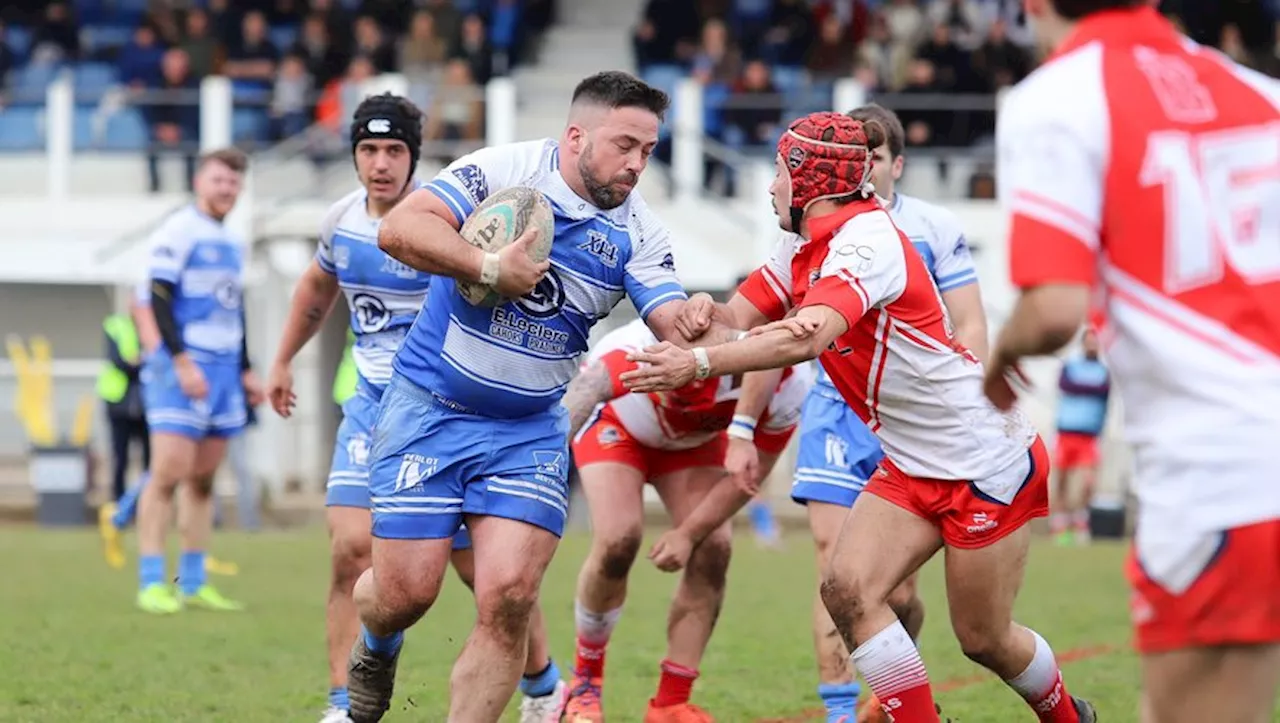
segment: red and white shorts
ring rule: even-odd
[[[1197,537],[1193,534],[1178,534],[1176,545],[1136,537],[1125,569],[1132,586],[1131,611],[1136,633],[1135,644],[1140,653],[1158,653],[1181,649],[1236,644],[1280,643],[1280,520],[1272,520]]]
[[[1079,468],[1096,467],[1099,461],[1098,441],[1096,436],[1071,432],[1059,432],[1055,449],[1054,467],[1061,471]]]
[[[706,443],[694,448],[683,450],[669,450],[650,447],[642,444],[629,433],[620,421],[610,405],[606,405],[594,421],[573,441],[574,464],[579,468],[598,463],[618,463],[640,470],[648,481],[680,471],[701,467],[723,467],[728,446],[727,434],[722,432]],[[755,435],[755,444],[761,454],[778,455],[784,450],[795,428],[794,425],[779,429],[758,428]]]
[[[933,523],[940,531],[944,541],[950,547],[969,549],[986,547],[1017,530],[1034,518],[1048,516],[1048,481],[1050,468],[1047,449],[1038,436],[1022,460],[987,480],[966,482],[915,477],[905,474],[886,457],[864,488],[864,493],[871,493]]]

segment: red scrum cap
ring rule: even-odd
[[[790,174],[792,229],[798,229],[805,210],[815,201],[845,197],[860,193],[867,197],[875,191],[869,180],[872,168],[872,150],[885,142],[885,132],[876,123],[859,121],[837,112],[818,112],[803,117],[793,122],[779,140],[777,151]]]

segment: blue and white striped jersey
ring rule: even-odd
[[[158,280],[175,284],[175,293],[172,303],[173,314],[182,334],[183,344],[192,358],[201,361],[239,363],[244,332],[242,313],[242,280],[244,244],[220,222],[202,213],[192,204],[171,214],[151,236],[148,280]]]
[[[960,223],[953,213],[940,206],[896,192],[893,201],[888,208],[892,219],[900,231],[907,236],[924,260],[940,292],[946,292],[978,282],[976,270]],[[820,367],[815,388],[819,393],[841,399],[825,370]]]
[[[353,355],[360,379],[380,391],[390,380],[393,358],[424,302],[430,282],[430,274],[418,271],[389,256],[378,247],[377,236],[381,220],[370,216],[366,206],[367,192],[362,188],[349,194],[331,206],[322,223],[315,260],[323,271],[336,276],[350,307],[350,327],[356,337]]]
[[[578,366],[578,356],[587,351],[589,329],[627,295],[643,318],[664,303],[687,298],[676,276],[668,232],[635,191],[620,207],[603,211],[574,193],[561,176],[557,142],[547,139],[481,149],[452,163],[421,191],[437,194],[461,222],[490,194],[515,185],[535,188],[545,194],[554,208],[556,236],[551,251],[551,269],[532,293],[494,308],[473,307],[457,294],[454,279],[434,276],[429,291],[431,299],[417,319],[395,359],[395,369],[417,385],[477,413],[492,417],[515,418],[543,411],[557,404]]]

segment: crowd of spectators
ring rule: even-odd
[[[642,73],[659,78],[677,68],[681,76],[690,74],[704,84],[709,135],[735,148],[768,151],[775,142],[782,123],[800,113],[830,105],[833,82],[854,77],[870,97],[900,113],[912,148],[951,148],[990,143],[995,121],[995,94],[1026,76],[1037,64],[1037,54],[1021,0],[648,0],[633,36],[635,60]],[[1277,75],[1280,65],[1280,0],[1164,0],[1159,7],[1199,43],[1217,46],[1239,62]]]
[[[415,101],[432,112],[428,140],[481,140],[484,131],[479,86],[534,55],[541,32],[551,23],[554,0],[91,0],[41,2],[6,2],[0,17],[0,91],[7,77],[75,64],[106,68],[110,87],[124,91],[118,102],[138,108],[146,125],[155,169],[155,152],[190,152],[199,137],[198,89],[201,79],[214,73],[231,78],[236,109],[236,140],[241,143],[268,142],[294,136],[313,126],[340,138],[354,105],[362,98],[357,83],[380,72],[404,73]],[[21,102],[19,89],[10,87],[9,102]],[[78,103],[101,103],[101,97],[78,97]],[[22,37],[24,47],[12,47],[14,37]],[[158,186],[158,174],[152,170],[153,187]]]

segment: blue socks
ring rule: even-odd
[[[382,655],[389,656],[396,654],[402,646],[404,636],[403,632],[397,632],[391,635],[384,637],[376,636],[362,626],[362,633],[365,644],[368,649],[374,652]]]
[[[852,682],[844,684],[819,684],[818,693],[826,709],[827,723],[835,723],[845,716],[850,723],[855,720],[857,698],[860,691],[859,683]]]
[[[163,555],[145,555],[139,557],[139,576],[140,590],[154,584],[162,584],[166,583],[165,576],[166,561]]]
[[[180,558],[178,579],[182,595],[194,595],[206,582],[205,555],[204,551],[184,551]]]
[[[750,522],[756,535],[763,538],[772,539],[777,536],[777,526],[771,508],[767,503],[757,500],[752,500],[748,506],[748,514]]]
[[[526,696],[536,698],[552,694],[561,678],[560,672],[553,660],[549,660],[548,664],[544,670],[539,673],[523,676],[519,685],[520,692]]]
[[[350,706],[348,691],[347,687],[343,686],[341,687],[335,687],[330,689],[328,697],[329,705],[334,708],[345,711],[349,710]]]
[[[150,472],[144,472],[134,486],[128,489],[118,502],[117,510],[111,521],[113,526],[122,531],[135,519],[141,494],[150,480]]]

